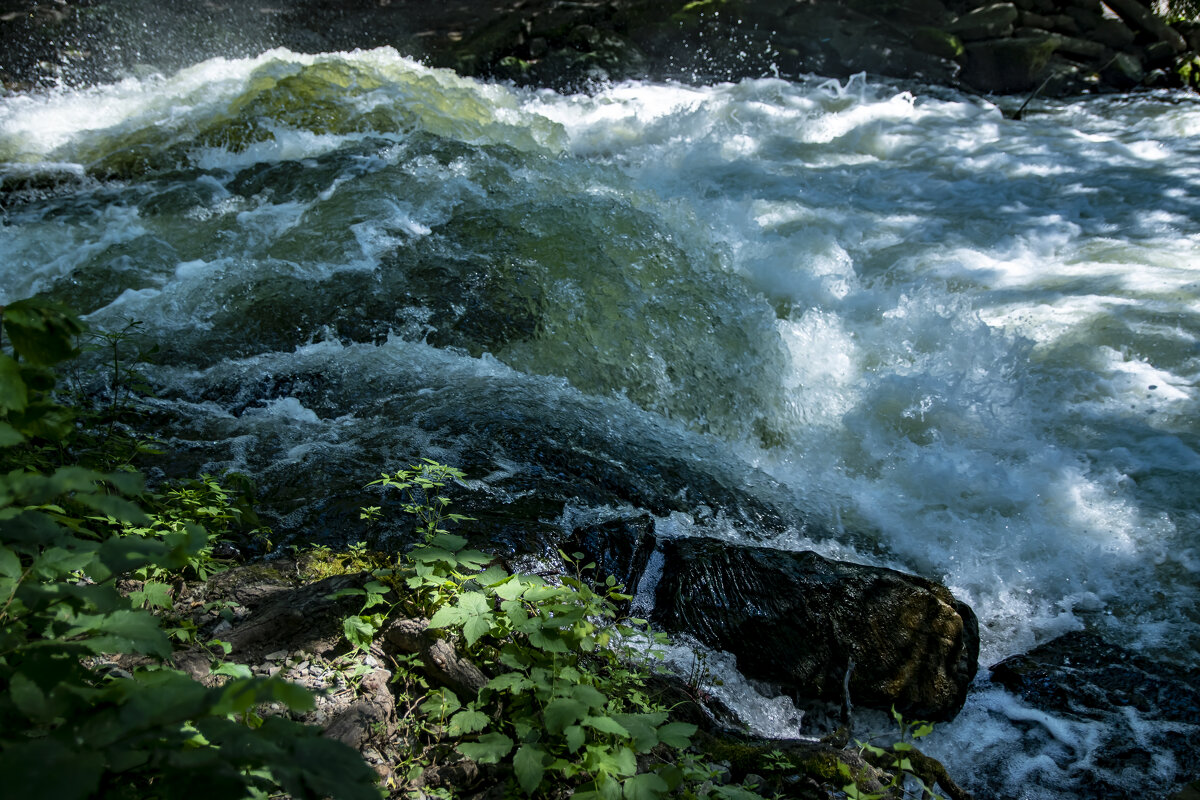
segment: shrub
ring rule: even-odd
[[[68,311],[36,299],[0,307],[7,347],[0,348],[0,461],[7,471],[0,475],[0,687],[0,768],[6,791],[23,798],[245,798],[282,790],[297,798],[333,797],[360,800],[378,797],[371,772],[352,749],[318,736],[320,730],[275,717],[264,720],[252,712],[259,703],[276,702],[298,711],[313,705],[308,692],[277,679],[236,678],[210,689],[163,665],[172,649],[158,618],[117,589],[119,579],[138,573],[178,571],[195,562],[209,544],[209,534],[184,512],[152,536],[132,535],[128,530],[156,524],[137,501],[142,489],[142,477],[129,469],[102,473],[82,466],[48,467],[45,453],[63,445],[72,432],[75,412],[57,401],[55,365],[73,356],[83,327]],[[120,657],[134,657],[146,665],[129,671],[115,666]]]

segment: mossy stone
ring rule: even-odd
[[[965,54],[965,49],[961,40],[953,34],[938,28],[925,26],[914,30],[912,43],[914,47],[924,52],[943,58],[954,60],[960,60]]]

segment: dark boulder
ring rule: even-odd
[[[797,700],[841,701],[846,667],[854,661],[850,693],[853,704],[884,709],[895,706],[903,715],[928,719],[951,719],[961,708],[977,668],[978,630],[973,612],[937,583],[888,569],[829,560],[813,552],[779,551],[761,547],[739,547],[718,539],[686,538],[659,542],[665,565],[657,587],[652,621],[665,629],[689,631],[708,646],[735,653],[742,674],[779,685]]]
[[[1030,36],[974,42],[967,45],[967,63],[962,75],[963,80],[971,86],[983,91],[998,92],[1015,92],[1028,91],[1036,87],[1043,78],[1048,63],[1057,46],[1056,40],[1048,37]]]
[[[1130,89],[1141,84],[1145,77],[1145,70],[1140,60],[1134,55],[1127,53],[1117,53],[1101,71],[1101,75],[1110,85],[1123,90]]]
[[[950,719],[961,709],[978,664],[978,624],[971,609],[938,583],[889,569],[829,560],[813,552],[782,551],[702,537],[651,540],[642,524],[626,523],[619,527],[594,526],[577,532],[570,544],[639,592],[638,602],[653,596],[650,619],[660,630],[689,633],[708,646],[735,654],[739,670],[748,678],[773,683],[802,705],[813,707],[841,703],[847,666],[854,661],[849,694],[854,705],[882,709],[895,708],[910,718]],[[658,547],[652,559],[646,551]]]

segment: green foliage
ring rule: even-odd
[[[1167,11],[1166,16],[1172,20],[1194,20],[1200,17],[1200,0],[1166,0]]]
[[[913,759],[920,755],[912,742],[933,733],[933,723],[921,720],[906,720],[893,706],[891,713],[900,730],[900,737],[886,748],[859,741],[858,745],[862,753],[877,765],[885,769],[892,778],[878,793],[864,792],[860,790],[848,766],[844,763],[839,763],[839,768],[845,778],[849,778],[852,782],[843,788],[850,800],[879,800],[893,795],[894,791],[902,793],[908,784],[916,785],[920,797],[932,800],[945,800],[933,788],[930,781],[922,777],[922,770],[914,766]]]
[[[459,641],[460,648],[493,677],[474,698],[461,698],[444,689],[430,694],[420,708],[461,755],[483,765],[509,764],[513,788],[527,795],[552,795],[569,785],[579,800],[656,800],[680,786],[686,775],[672,763],[657,761],[653,754],[687,749],[696,726],[669,721],[667,711],[650,703],[645,694],[645,643],[661,640],[645,628],[645,620],[620,618],[617,604],[630,599],[612,578],[594,584],[585,578],[596,566],[582,563],[583,553],[560,553],[570,572],[555,584],[536,576],[510,573],[489,556],[468,546],[468,539],[440,528],[442,522],[465,519],[449,512],[442,491],[448,480],[461,480],[461,472],[427,461],[372,483],[405,492],[404,511],[417,516],[423,540],[391,568],[376,571],[377,578],[394,585],[407,614],[428,616],[429,627]],[[380,508],[363,509],[364,519],[378,520]]]
[[[0,769],[7,793],[24,798],[242,798],[283,791],[296,798],[378,798],[370,773],[353,750],[319,736],[318,730],[275,717],[264,720],[253,712],[260,703],[278,703],[294,711],[312,707],[309,693],[279,680],[234,677],[218,687],[208,688],[161,664],[172,648],[159,619],[147,609],[170,605],[165,584],[148,581],[139,594],[123,595],[117,583],[133,576],[165,576],[201,563],[210,537],[197,522],[219,522],[222,516],[219,487],[202,480],[203,490],[187,489],[147,512],[135,499],[142,487],[141,476],[127,470],[104,472],[77,465],[47,468],[44,454],[71,436],[74,412],[56,402],[54,365],[74,355],[82,325],[66,311],[43,301],[22,301],[0,309],[10,350],[0,352],[0,458],[7,471],[0,475],[0,684],[9,690],[0,697]],[[127,655],[149,664],[129,672],[114,668],[114,662]]]
[[[162,540],[197,524],[205,531],[206,543],[195,553],[189,556],[185,565],[175,572],[154,567],[140,569],[130,576],[138,580],[160,582],[175,574],[204,581],[211,575],[224,569],[224,565],[214,556],[214,549],[219,542],[237,540],[270,544],[270,530],[260,524],[251,527],[243,522],[246,511],[240,507],[218,480],[208,475],[171,484],[161,491],[144,497],[143,506],[146,513],[146,524],[136,524],[110,516],[90,518],[112,535],[129,536]],[[251,516],[252,522],[257,523],[257,516]]]

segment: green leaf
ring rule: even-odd
[[[18,445],[25,441],[25,437],[9,423],[0,421],[0,447],[8,447]],[[3,391],[2,386],[0,382],[0,391]]]
[[[562,653],[569,652],[570,648],[557,633],[544,631],[540,625],[527,633],[531,645],[548,653]]]
[[[561,734],[567,726],[580,722],[586,716],[587,706],[577,700],[570,698],[560,698],[550,702],[544,709],[544,719],[547,731],[553,734]]]
[[[606,716],[588,716],[583,719],[582,724],[598,731],[626,738],[631,738],[630,732],[613,718]]]
[[[678,749],[685,749],[691,745],[691,737],[697,732],[697,726],[690,723],[674,722],[663,725],[657,729],[657,735],[660,742],[670,747]]]
[[[102,753],[73,750],[53,738],[42,738],[32,741],[9,743],[0,754],[0,773],[3,777],[3,791],[6,796],[23,800],[83,800],[94,797],[105,769],[105,757]]]
[[[459,551],[467,545],[467,538],[458,535],[446,533],[440,533],[433,537],[429,544],[434,547],[443,549],[452,553]]]
[[[20,365],[11,357],[0,353],[0,409],[5,409],[13,411],[22,411],[27,407],[28,399],[27,387],[21,375]]]
[[[19,558],[12,550],[7,547],[0,546],[0,575],[12,578],[18,578],[22,575],[22,570]]]
[[[588,708],[599,710],[605,708],[608,702],[608,697],[604,694],[593,687],[585,684],[579,684],[572,687],[571,694],[575,699],[587,705]],[[559,676],[563,677],[566,669]]]
[[[576,753],[583,745],[586,739],[586,731],[579,725],[571,725],[563,729],[569,752]]]
[[[611,716],[628,731],[632,741],[634,749],[639,753],[647,753],[659,743],[656,727],[667,717],[665,713],[660,714],[615,714]]]
[[[494,625],[490,602],[482,592],[470,592],[460,595],[457,601],[463,620],[463,632],[469,646],[473,646],[478,639],[490,631]]]
[[[479,737],[477,743],[461,743],[456,748],[461,754],[480,764],[492,764],[497,763],[511,752],[514,743],[509,737],[499,733],[493,732]]]
[[[482,570],[484,567],[496,557],[481,552],[477,550],[464,550],[457,553],[456,556],[459,567],[464,570]]]
[[[450,605],[442,605],[435,613],[429,622],[429,628],[433,629],[444,628],[460,623],[464,618],[463,612],[457,607]]]
[[[375,620],[371,617],[366,617],[359,615],[346,617],[343,621],[343,629],[346,639],[356,648],[360,650],[369,649],[378,630]]]
[[[519,672],[505,672],[491,679],[484,687],[492,690],[508,692],[512,694],[520,694],[525,690],[532,687],[533,683],[523,674]]]
[[[513,759],[514,770],[519,784],[526,794],[532,795],[541,784],[545,771],[545,764],[546,753],[542,748],[535,745],[526,744],[519,748]]]
[[[474,645],[482,636],[487,634],[492,629],[493,625],[490,614],[483,616],[472,616],[465,621],[463,627],[463,633],[467,641],[469,647]]]
[[[130,501],[120,497],[99,493],[77,493],[75,499],[80,503],[105,515],[110,516],[120,521],[138,525],[149,525],[151,521],[141,507]]]
[[[254,676],[249,666],[236,663],[224,662],[211,670],[211,674],[228,676],[240,679],[249,679]]]
[[[452,715],[446,732],[451,736],[458,737],[463,735],[481,731],[486,728],[490,720],[488,716],[470,707]]]
[[[519,670],[523,670],[529,667],[532,662],[529,653],[524,649],[510,643],[506,645],[502,649],[500,657],[500,663],[512,669]]]
[[[43,690],[23,672],[18,672],[13,675],[9,685],[9,692],[10,698],[19,711],[30,719],[40,724],[49,722],[54,718],[53,710]]]
[[[601,753],[597,765],[598,770],[605,772],[611,775],[624,776],[635,774],[637,770],[636,757],[632,750],[626,747],[619,747]]]
[[[4,326],[15,351],[34,364],[49,366],[75,356],[74,338],[83,332],[83,328],[78,319],[65,308],[48,300],[34,297],[10,303],[3,310]]]
[[[106,615],[91,617],[88,625],[76,627],[66,633],[63,639],[91,633],[93,637],[83,643],[95,653],[141,653],[165,658],[172,652],[169,640],[154,616],[146,612],[131,610],[119,610]]]
[[[494,587],[493,590],[498,597],[505,601],[511,602],[518,600],[524,591],[525,585],[519,576],[512,576],[510,579]]]
[[[443,717],[453,713],[462,707],[457,695],[449,689],[441,689],[430,693],[424,703],[419,707],[425,715]]]
[[[454,553],[441,548],[426,546],[422,546],[414,549],[409,553],[409,557],[414,561],[420,563],[443,563],[453,565],[457,563],[457,559]]]
[[[158,581],[146,581],[141,591],[130,592],[129,598],[134,605],[139,608],[147,606],[163,609],[170,609],[173,604],[169,585]]]
[[[667,782],[657,774],[651,773],[646,773],[638,775],[633,775],[625,780],[622,787],[625,800],[657,800],[665,795],[669,790]]]
[[[474,576],[474,580],[481,586],[489,587],[511,577],[507,570],[498,565],[492,565],[478,575]]]

